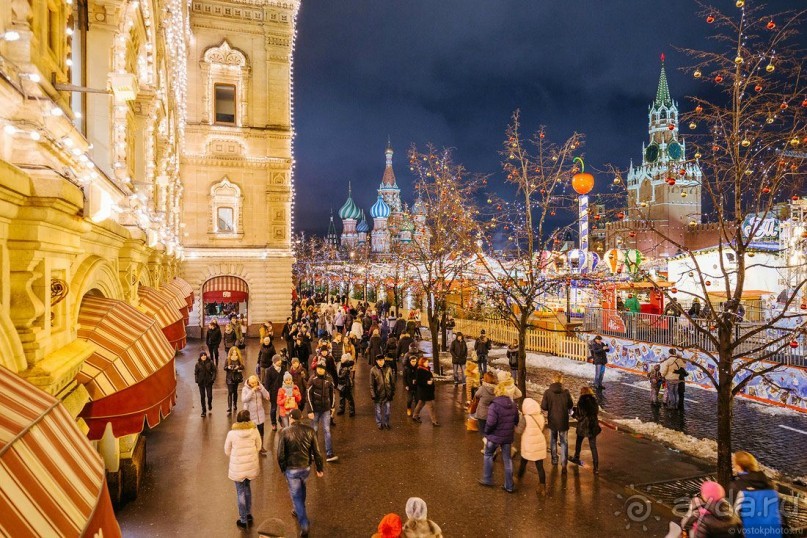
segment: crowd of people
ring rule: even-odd
[[[355,417],[356,369],[361,359],[371,366],[367,390],[374,406],[376,427],[381,431],[391,429],[391,405],[398,392],[399,361],[407,416],[416,423],[422,422],[425,409],[433,426],[440,426],[435,409],[435,372],[430,359],[419,349],[419,321],[397,318],[393,309],[335,301],[317,304],[311,297],[296,302],[279,335],[285,341],[280,352],[275,349],[272,324],[261,326],[256,373],[246,376],[245,363],[237,337],[231,345],[214,334],[218,326],[211,322],[206,340],[208,351],[200,353],[195,369],[203,416],[212,411],[212,386],[218,371],[217,346],[225,342],[224,369],[228,391],[227,414],[236,416],[225,442],[225,452],[230,458],[228,477],[235,482],[239,517],[235,524],[244,529],[253,523],[250,484],[259,474],[261,457],[268,456],[263,425],[268,422],[276,432],[276,461],[286,480],[301,535],[307,537],[310,524],[305,504],[307,482],[313,466],[317,477],[324,476],[324,462],[337,462],[331,431],[336,416]],[[488,356],[493,344],[482,331],[473,346],[473,360],[463,332],[456,332],[450,346],[454,385],[466,385],[461,397],[466,403],[468,428],[480,431],[483,445],[480,485],[491,488],[495,462],[500,457],[504,468],[503,490],[512,494],[523,480],[528,467],[534,465],[538,475],[537,494],[546,494],[545,458],[565,474],[569,463],[585,467],[581,457],[582,445],[588,440],[594,474],[600,473],[597,441],[600,431],[598,398],[591,387],[583,387],[576,402],[558,372],[540,400],[525,398],[516,385],[518,342],[510,344],[507,351],[509,369],[488,369]],[[716,536],[709,529],[745,523],[739,506],[727,519],[724,508],[726,493],[709,484],[695,500],[681,527],[692,536]],[[407,502],[405,523],[398,514],[387,514],[378,526],[377,537],[442,537],[440,527],[426,517],[425,501],[413,497]],[[670,360],[662,364],[650,382],[667,386],[666,404],[676,406],[683,401],[683,391],[679,392],[680,359],[672,349]],[[759,487],[769,486],[752,456],[739,453],[736,465],[747,495],[758,496]],[[596,367],[594,388],[601,390],[607,347],[598,336],[591,343],[592,359]],[[570,458],[568,434],[575,418],[576,438],[573,454]],[[317,438],[322,429],[324,455]],[[519,466],[514,470],[514,455],[519,453]],[[655,404],[658,400],[658,390],[650,392]]]

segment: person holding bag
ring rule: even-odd
[[[302,395],[299,389],[294,383],[292,374],[287,371],[283,374],[283,382],[277,393],[277,406],[281,427],[285,428],[289,426],[289,422],[288,415],[292,409],[297,409],[302,399]]]

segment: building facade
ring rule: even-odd
[[[197,327],[207,279],[221,275],[247,281],[258,321],[284,319],[289,302],[292,258],[290,253],[292,145],[291,57],[298,0],[215,1],[151,0],[13,0],[0,5],[0,367],[60,401],[103,466],[113,501],[135,495],[144,456],[143,426],[155,427],[171,412],[175,399],[174,353],[185,346],[187,327]]]
[[[268,0],[248,5],[239,0],[193,0],[190,11],[190,25],[194,39],[189,49],[188,76],[188,107],[185,143],[180,166],[185,192],[182,213],[185,255],[181,268],[182,276],[198,291],[195,307],[191,314],[189,331],[194,337],[200,334],[207,303],[231,299],[238,293],[245,308],[251,335],[264,321],[281,322],[288,316],[292,283],[291,219],[292,207],[292,58],[298,2]]]

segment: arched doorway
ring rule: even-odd
[[[213,319],[217,320],[220,326],[226,324],[230,317],[234,314],[245,321],[247,326],[249,322],[248,304],[249,300],[249,290],[247,282],[241,278],[229,275],[215,276],[207,281],[202,285],[202,320],[205,327]]]

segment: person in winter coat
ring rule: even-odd
[[[732,507],[725,498],[725,489],[719,484],[712,481],[706,481],[701,484],[699,495],[692,499],[687,513],[682,520],[681,527],[687,534],[688,538],[728,538],[742,535],[742,523]]]
[[[429,358],[423,357],[418,360],[418,367],[416,371],[416,390],[418,402],[412,415],[412,419],[416,422],[421,423],[420,413],[424,406],[428,407],[433,426],[439,426],[435,412],[434,404],[435,394],[435,389],[433,375],[429,367]]]
[[[595,369],[595,373],[593,386],[599,390],[604,390],[603,381],[607,360],[607,351],[609,350],[609,346],[604,342],[602,336],[596,335],[590,343],[590,348]]]
[[[669,351],[669,356],[661,365],[661,372],[665,380],[666,385],[665,398],[665,407],[672,409],[677,408],[679,395],[678,387],[681,369],[685,369],[685,364],[682,358],[677,355],[676,349],[672,348]]]
[[[339,333],[335,332],[331,341],[331,354],[335,360],[339,361],[344,353],[344,341],[343,336]]]
[[[224,446],[224,453],[229,457],[228,478],[235,482],[239,519],[235,522],[239,528],[245,528],[254,521],[251,512],[251,489],[250,482],[256,479],[260,471],[259,459],[258,455],[261,448],[261,440],[256,426],[250,419],[250,412],[242,409],[237,415],[236,420],[226,438]]]
[[[371,538],[401,538],[402,535],[403,523],[398,515],[394,513],[390,513],[385,515],[379,523],[376,533],[371,536]]]
[[[660,406],[661,404],[659,398],[659,392],[664,382],[664,378],[660,369],[661,365],[657,363],[653,365],[647,375],[650,382],[651,394],[651,405],[656,406]]]
[[[761,470],[756,458],[748,452],[742,451],[736,451],[733,457],[733,467],[735,474],[729,487],[730,491],[729,500],[734,499],[733,506],[741,520],[745,536],[783,536],[784,521],[779,509],[780,505],[778,494],[773,484]]]
[[[543,394],[541,405],[541,409],[546,412],[551,433],[550,440],[550,452],[552,465],[558,465],[558,442],[560,445],[561,453],[560,458],[562,469],[562,473],[566,473],[568,454],[569,413],[573,406],[573,401],[570,392],[562,386],[563,376],[560,372],[554,374],[553,382]]]
[[[476,397],[478,400],[477,409],[475,415],[478,422],[480,432],[483,438],[483,446],[486,446],[484,431],[486,423],[488,410],[490,404],[495,396],[495,388],[498,384],[496,375],[492,372],[488,372],[483,375],[481,387],[477,390]]]
[[[513,470],[511,448],[514,438],[515,428],[519,421],[519,410],[511,398],[505,394],[505,387],[500,384],[495,388],[495,396],[488,409],[487,419],[484,431],[487,442],[484,457],[483,476],[478,482],[484,486],[493,486],[492,478],[494,455],[500,447],[505,471],[505,482],[503,488],[508,493],[514,493]]]
[[[395,381],[397,382],[398,372],[398,361],[400,357],[396,355],[398,343],[397,339],[393,336],[389,336],[384,347],[385,364],[392,370]],[[403,361],[405,365],[407,361]]]
[[[442,530],[438,525],[428,518],[427,505],[421,498],[416,497],[408,498],[405,511],[408,518],[403,527],[402,538],[443,538]]]
[[[301,334],[298,334],[295,339],[295,343],[292,349],[292,357],[298,359],[302,367],[308,372],[308,367],[311,350],[309,344],[305,343]]]
[[[396,354],[399,360],[404,354],[408,353],[410,349],[412,344],[415,344],[415,348],[417,349],[417,345],[412,337],[409,332],[404,332],[398,340],[398,344]]]
[[[277,431],[277,398],[278,392],[283,383],[283,379],[285,372],[282,363],[282,357],[276,354],[272,359],[272,365],[265,373],[263,381],[265,387],[270,395],[270,419],[273,431]]]
[[[336,387],[340,394],[340,400],[337,415],[344,415],[347,406],[350,418],[355,416],[355,404],[353,390],[353,384],[352,371],[355,364],[353,357],[350,353],[342,353],[338,370],[337,385]]]
[[[228,391],[228,403],[227,416],[235,413],[237,408],[238,386],[243,380],[243,373],[245,368],[242,357],[241,352],[237,347],[230,348],[230,350],[224,366],[225,374],[225,379]]]
[[[268,336],[263,338],[261,345],[258,352],[257,363],[260,368],[260,374],[263,380],[264,379],[272,365],[272,360],[276,352],[274,346],[273,346],[271,337]]]
[[[507,350],[506,355],[510,369],[511,374],[513,379],[517,379],[518,373],[518,340],[513,340],[513,342],[508,346]]]
[[[288,414],[293,409],[297,409],[299,404],[302,400],[302,395],[299,389],[294,383],[292,374],[287,371],[283,374],[283,381],[282,385],[278,391],[276,400],[278,412],[282,428],[288,427],[289,423]]]
[[[350,331],[350,335],[355,337],[357,341],[361,339],[364,333],[362,322],[358,319],[354,319],[352,323]]]
[[[487,370],[487,363],[488,355],[491,349],[492,345],[491,341],[487,338],[485,329],[480,331],[480,337],[475,341],[474,350],[476,353],[478,366],[481,373],[484,374]]]
[[[262,400],[269,400],[270,396],[256,375],[251,375],[247,380],[241,394],[243,409],[249,411],[251,419],[255,424],[262,442],[264,433],[265,412]],[[267,454],[266,450],[261,448],[259,453],[263,456]]]
[[[376,363],[370,371],[370,394],[375,406],[375,419],[379,430],[387,429],[391,429],[390,422],[390,414],[391,404],[395,391],[395,381],[391,369],[385,365],[385,359],[383,354],[377,354],[375,361]]]
[[[515,384],[514,379],[508,371],[500,370],[496,373],[497,380],[497,384],[501,386],[504,394],[514,400],[520,399],[522,396],[520,389]]]
[[[407,394],[407,416],[411,416],[417,404],[417,387],[416,378],[418,357],[414,356],[408,356],[404,366],[403,374],[404,388]]]
[[[201,416],[205,417],[208,410],[212,412],[212,390],[216,377],[216,367],[205,352],[201,352],[194,369],[194,375],[195,381],[199,388],[201,404]]]
[[[574,456],[568,460],[578,465],[582,465],[580,458],[580,453],[584,439],[588,439],[592,456],[593,470],[594,474],[598,474],[598,453],[597,449],[596,438],[602,431],[598,420],[599,405],[590,386],[581,388],[581,394],[573,413],[573,417],[577,418],[576,439]]]
[[[382,341],[379,330],[374,330],[369,340],[369,344],[367,352],[368,362],[372,368],[373,364],[374,365],[376,357],[379,355],[383,356]]]
[[[465,367],[465,378],[466,398],[466,402],[469,407],[480,385],[480,376],[477,364],[472,361],[467,361]]]
[[[453,373],[454,379],[454,385],[462,384],[466,383],[464,368],[467,361],[468,351],[467,344],[462,333],[457,331],[456,337],[451,343],[449,349],[452,360]]]
[[[237,334],[232,323],[228,323],[225,327],[222,338],[223,338],[225,353],[228,356],[230,348],[236,345],[237,338]]]
[[[515,432],[521,433],[521,444],[519,469],[516,474],[517,482],[522,480],[529,462],[534,462],[539,476],[539,486],[538,493],[543,495],[545,491],[546,477],[542,461],[546,458],[547,446],[546,439],[543,432],[545,420],[538,402],[531,398],[526,398],[522,405],[522,414]]]
[[[316,364],[315,373],[309,381],[306,398],[311,413],[308,417],[312,419],[312,427],[316,433],[321,425],[324,432],[326,454],[326,459],[330,462],[339,460],[333,451],[331,433],[331,418],[335,405],[335,394],[332,378],[327,374],[325,361],[321,360]]]
[[[406,320],[402,317],[398,317],[395,321],[392,331],[396,339],[400,339],[406,328]]]
[[[209,356],[218,368],[219,358],[219,349],[222,339],[222,332],[215,317],[210,322],[206,336],[206,343],[209,352]]]
[[[301,394],[301,399],[298,405],[298,407],[301,411],[305,405],[306,401],[305,397],[306,393],[308,375],[307,371],[302,365],[299,359],[295,357],[291,361],[291,366],[288,371],[291,375],[294,383],[298,388]]]

